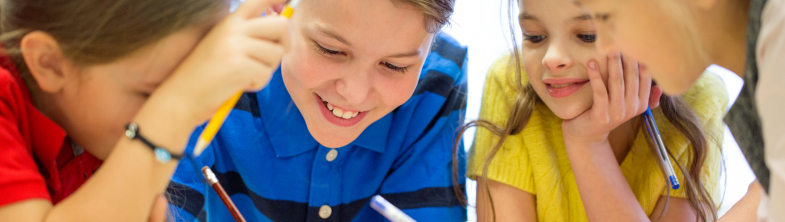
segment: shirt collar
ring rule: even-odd
[[[65,130],[34,107],[30,93],[21,77],[11,59],[6,55],[0,55],[0,66],[12,75],[20,89],[24,102],[25,110],[27,110],[27,119],[30,129],[30,140],[32,149],[36,156],[42,160],[44,164],[54,163],[60,150],[63,146],[66,136]]]
[[[257,92],[257,98],[259,106],[261,118],[270,142],[277,156],[281,157],[292,156],[314,149],[320,146],[316,140],[311,136],[303,117],[294,103],[283,82],[283,81],[280,67],[273,75],[268,85],[261,91]],[[355,145],[375,151],[384,153],[387,137],[392,120],[392,112],[381,119],[376,121],[363,131],[359,137],[347,146]]]
[[[361,133],[361,135],[356,139],[351,144],[355,145],[375,151],[381,153],[385,153],[385,148],[387,144],[387,140],[392,121],[392,117],[393,113],[391,112],[380,119],[373,123]]]

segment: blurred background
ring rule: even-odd
[[[444,32],[448,33],[464,45],[469,46],[468,81],[468,104],[466,116],[466,120],[473,120],[478,118],[483,87],[486,74],[493,61],[507,52],[511,49],[511,38],[508,7],[508,0],[457,0],[451,26],[445,28]],[[720,217],[746,193],[748,185],[754,180],[754,176],[738,146],[726,126],[723,147],[723,155],[725,166],[725,170],[720,180],[723,193],[723,198],[719,213]],[[729,106],[733,104],[742,86],[742,80],[733,73],[719,66],[712,66],[708,69],[723,78],[728,90],[729,100]],[[469,221],[476,221],[475,204],[475,198],[476,182],[467,179],[467,191],[469,199]],[[520,41],[521,36],[517,21],[517,6],[513,5],[513,26],[515,34]],[[466,134],[464,140],[467,151],[473,141],[474,129],[470,129]]]

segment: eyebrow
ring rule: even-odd
[[[586,2],[590,0],[572,0],[573,3],[579,6],[583,6],[583,3],[581,2]]]
[[[419,49],[415,50],[410,52],[397,54],[389,56],[387,57],[392,58],[402,58],[409,57],[420,56],[422,53],[423,52]]]
[[[527,20],[540,21],[536,17],[530,14],[524,12],[519,15],[519,20]],[[591,20],[592,18],[593,17],[589,14],[583,14],[573,18],[574,21],[580,21]]]
[[[336,33],[329,29],[325,27],[318,25],[316,25],[315,28],[320,32],[342,43],[348,46],[351,46],[351,44],[345,39]]]
[[[575,21],[580,21],[591,20],[592,18],[593,17],[589,14],[582,14],[584,15],[577,16],[572,19]]]
[[[520,14],[519,15],[519,20],[528,20],[539,21],[536,17],[530,14],[524,12]]]

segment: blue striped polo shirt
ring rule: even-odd
[[[458,130],[464,120],[467,88],[466,76],[467,48],[446,34],[438,34],[425,62],[415,91],[408,101],[364,130],[356,140],[344,147],[333,149],[322,146],[310,135],[303,117],[293,102],[284,85],[279,68],[265,88],[258,92],[244,94],[208,148],[198,158],[181,161],[167,191],[170,202],[170,221],[233,221],[233,218],[215,191],[207,185],[199,169],[203,166],[209,166],[247,221],[387,221],[369,206],[369,199],[378,193],[418,221],[466,221],[466,211],[459,201],[452,183],[452,147]],[[463,143],[458,146],[460,186],[464,188],[465,174]],[[204,128],[200,127],[192,134],[186,152],[192,152],[196,139]]]

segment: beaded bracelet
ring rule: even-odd
[[[168,150],[157,146],[153,144],[148,140],[140,134],[138,125],[135,123],[130,123],[125,126],[126,129],[125,134],[129,139],[137,139],[153,150],[156,158],[159,162],[164,163],[168,163],[172,159],[178,160],[182,159],[182,155],[171,154]]]

